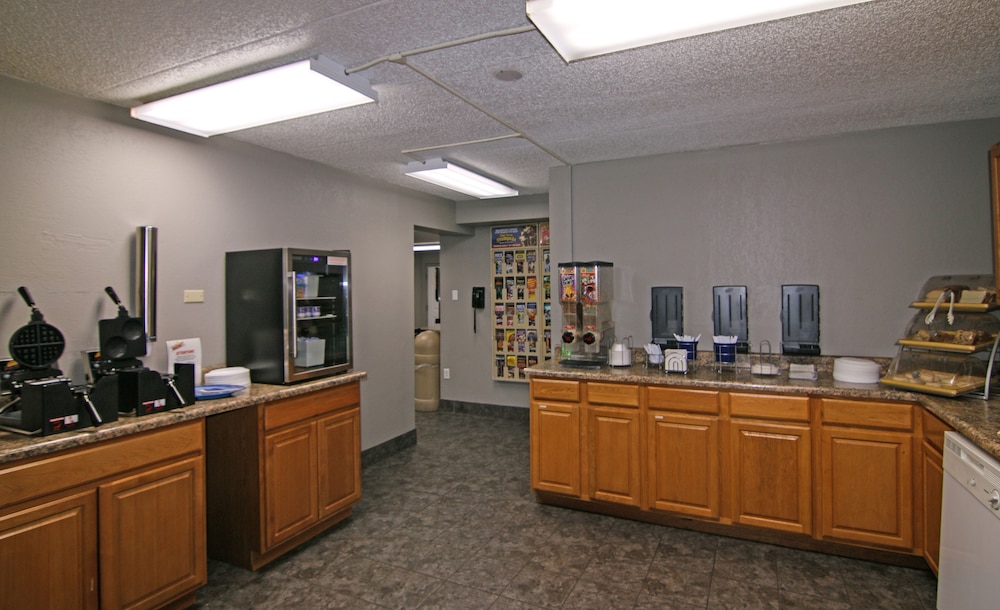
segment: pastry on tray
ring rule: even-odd
[[[939,330],[921,329],[912,334],[909,340],[924,342],[946,343],[960,345],[976,345],[991,340],[992,336],[987,332],[979,330],[965,330],[947,331]]]

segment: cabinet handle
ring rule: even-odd
[[[547,407],[547,405],[543,404],[539,404],[539,409],[546,409]]]
[[[655,418],[653,419],[658,420],[662,420],[664,419],[662,415],[657,415],[653,417]]]

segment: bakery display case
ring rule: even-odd
[[[987,399],[998,371],[994,365],[1000,332],[994,275],[946,275],[930,277],[911,306],[918,310],[906,328],[903,337],[898,340],[899,350],[881,383],[913,391],[952,397],[976,393]]]

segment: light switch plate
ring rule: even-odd
[[[184,303],[200,303],[204,302],[204,290],[184,290]]]

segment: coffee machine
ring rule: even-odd
[[[612,318],[613,284],[613,263],[600,261],[559,263],[558,267],[560,283],[559,301],[562,309],[562,343],[559,353],[559,363],[572,366],[600,366],[607,363],[610,347],[614,340],[614,323]]]

